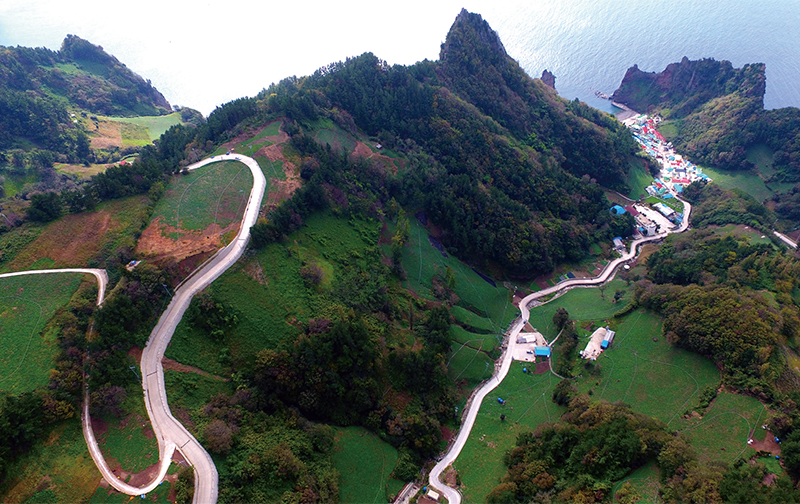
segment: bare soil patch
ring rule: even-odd
[[[270,189],[265,206],[269,212],[283,201],[291,197],[296,190],[300,188],[302,184],[297,167],[291,162],[286,157],[283,152],[283,143],[289,138],[283,131],[281,136],[285,136],[284,140],[277,140],[271,145],[263,147],[257,151],[257,155],[262,155],[272,162],[281,161],[286,179],[282,180],[275,178],[270,179]]]
[[[122,147],[122,129],[120,123],[113,121],[100,121],[96,123],[90,121],[86,123],[90,134],[90,144],[92,148],[99,149],[103,149],[111,147]]]
[[[767,430],[765,439],[761,441],[754,439],[753,436],[754,432],[751,432],[750,437],[754,441],[749,445],[757,451],[763,451],[768,452],[773,456],[781,454],[781,447],[779,443],[775,442],[775,435]]]
[[[106,210],[89,213],[74,214],[66,216],[59,221],[48,226],[46,230],[24,250],[8,264],[8,270],[14,270],[25,269],[38,260],[44,258],[49,258],[53,260],[56,267],[71,266],[84,266],[89,260],[100,252],[105,241],[105,237],[115,224],[111,214]]]
[[[132,474],[130,479],[128,483],[134,486],[140,487],[145,485],[149,483],[158,476],[159,470],[159,463],[157,462],[144,470],[136,474]]]
[[[379,166],[386,170],[390,171],[396,176],[398,169],[393,159],[380,153],[373,152],[372,149],[363,142],[357,141],[352,154],[353,156],[367,159],[374,161]]]
[[[161,217],[152,221],[142,234],[137,245],[136,253],[148,256],[158,262],[168,259],[174,259],[177,263],[201,253],[214,252],[223,245],[221,235],[231,232],[237,232],[241,223],[235,222],[222,229],[218,224],[214,223],[202,230],[185,231],[164,223]],[[181,236],[176,240],[170,237],[176,235]]]

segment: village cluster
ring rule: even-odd
[[[621,121],[633,132],[634,139],[640,144],[644,151],[658,162],[661,168],[660,173],[646,189],[647,193],[651,196],[667,200],[682,192],[687,185],[697,180],[711,181],[709,177],[698,167],[674,152],[672,144],[666,141],[656,129],[661,120],[658,116],[651,118],[643,114],[637,114]],[[662,202],[656,202],[651,205],[638,203],[623,206],[615,205],[609,210],[618,216],[627,213],[633,216],[636,222],[636,228],[633,235],[634,239],[653,236],[682,224],[684,215]],[[514,360],[532,362],[549,359],[551,343],[547,342],[542,334],[525,321],[525,327],[518,337]],[[580,353],[582,359],[595,360],[614,340],[615,332],[608,327],[600,327],[592,333],[586,346]],[[624,253],[625,245],[621,237],[617,237],[612,240],[617,252]]]

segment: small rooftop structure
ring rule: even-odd
[[[534,349],[535,356],[542,356],[548,358],[549,358],[551,354],[551,350],[550,347],[544,346],[536,346]]]
[[[675,213],[676,212],[662,203],[658,202],[654,203],[653,207],[663,215],[668,218],[670,218],[674,216]]]
[[[620,249],[624,249],[624,244],[621,238],[622,237],[615,237],[613,240],[614,247]]]
[[[636,217],[640,214],[638,210],[633,207],[635,206],[631,205],[627,205],[623,208],[634,217]]]
[[[426,496],[434,501],[438,502],[440,497],[438,493],[431,489],[427,492]]]

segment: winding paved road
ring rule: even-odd
[[[449,504],[461,504],[461,495],[459,491],[448,486],[441,482],[441,476],[446,468],[456,460],[464,446],[474,425],[479,409],[485,397],[501,383],[506,376],[510,368],[518,334],[529,319],[529,304],[535,300],[553,294],[570,287],[599,285],[609,280],[620,265],[631,260],[636,256],[639,245],[649,242],[660,240],[672,233],[679,233],[688,229],[691,206],[688,202],[681,200],[684,204],[684,219],[681,225],[676,229],[667,231],[654,236],[633,241],[628,252],[608,264],[601,274],[594,278],[588,279],[573,279],[562,282],[552,287],[532,293],[524,298],[519,305],[522,316],[514,321],[509,332],[507,347],[501,356],[502,363],[493,376],[475,393],[465,414],[457,436],[447,452],[431,471],[429,478],[429,485],[447,498]]]
[[[82,268],[66,268],[62,269],[30,270],[0,274],[0,278],[34,274],[63,273],[78,273],[91,274],[95,276],[98,282],[98,291],[97,306],[101,305],[104,299],[106,289],[108,282],[108,277],[106,272],[104,269]]]

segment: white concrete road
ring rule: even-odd
[[[517,337],[529,319],[529,304],[535,300],[553,294],[569,287],[598,285],[608,281],[613,275],[617,267],[636,257],[638,245],[662,239],[671,233],[679,233],[688,229],[691,205],[684,200],[684,220],[679,228],[656,235],[633,241],[628,252],[608,264],[601,274],[592,279],[573,279],[562,282],[552,287],[528,295],[518,304],[522,315],[513,322],[508,334],[507,346],[500,358],[502,363],[493,376],[474,394],[469,407],[462,418],[462,423],[455,441],[450,445],[449,449],[431,471],[428,484],[447,498],[449,504],[461,504],[461,493],[441,482],[441,477],[445,469],[455,461],[465,444],[474,425],[480,407],[485,397],[501,383],[509,371],[516,345]]]
[[[63,269],[31,270],[22,271],[0,274],[0,278],[34,274],[70,273],[74,273],[91,274],[95,276],[98,282],[98,291],[97,306],[101,305],[104,299],[105,292],[108,282],[108,277],[106,272],[104,269],[82,268],[65,268]]]
[[[213,159],[207,159],[189,167],[190,171],[216,161],[236,160],[244,163],[251,169],[254,182],[239,232],[233,241],[205,263],[180,285],[166,310],[162,315],[153,331],[143,352],[141,361],[142,379],[146,407],[159,445],[162,463],[167,465],[174,445],[194,468],[195,476],[195,486],[194,503],[216,503],[218,492],[218,474],[210,456],[185,427],[172,416],[168,405],[161,362],[167,346],[177,326],[195,294],[206,287],[239,259],[245,249],[250,237],[250,228],[256,223],[267,181],[255,159],[236,154],[217,156]]]
[[[784,234],[777,231],[773,231],[776,236],[790,247],[794,249],[797,249],[798,244],[794,241]]]

